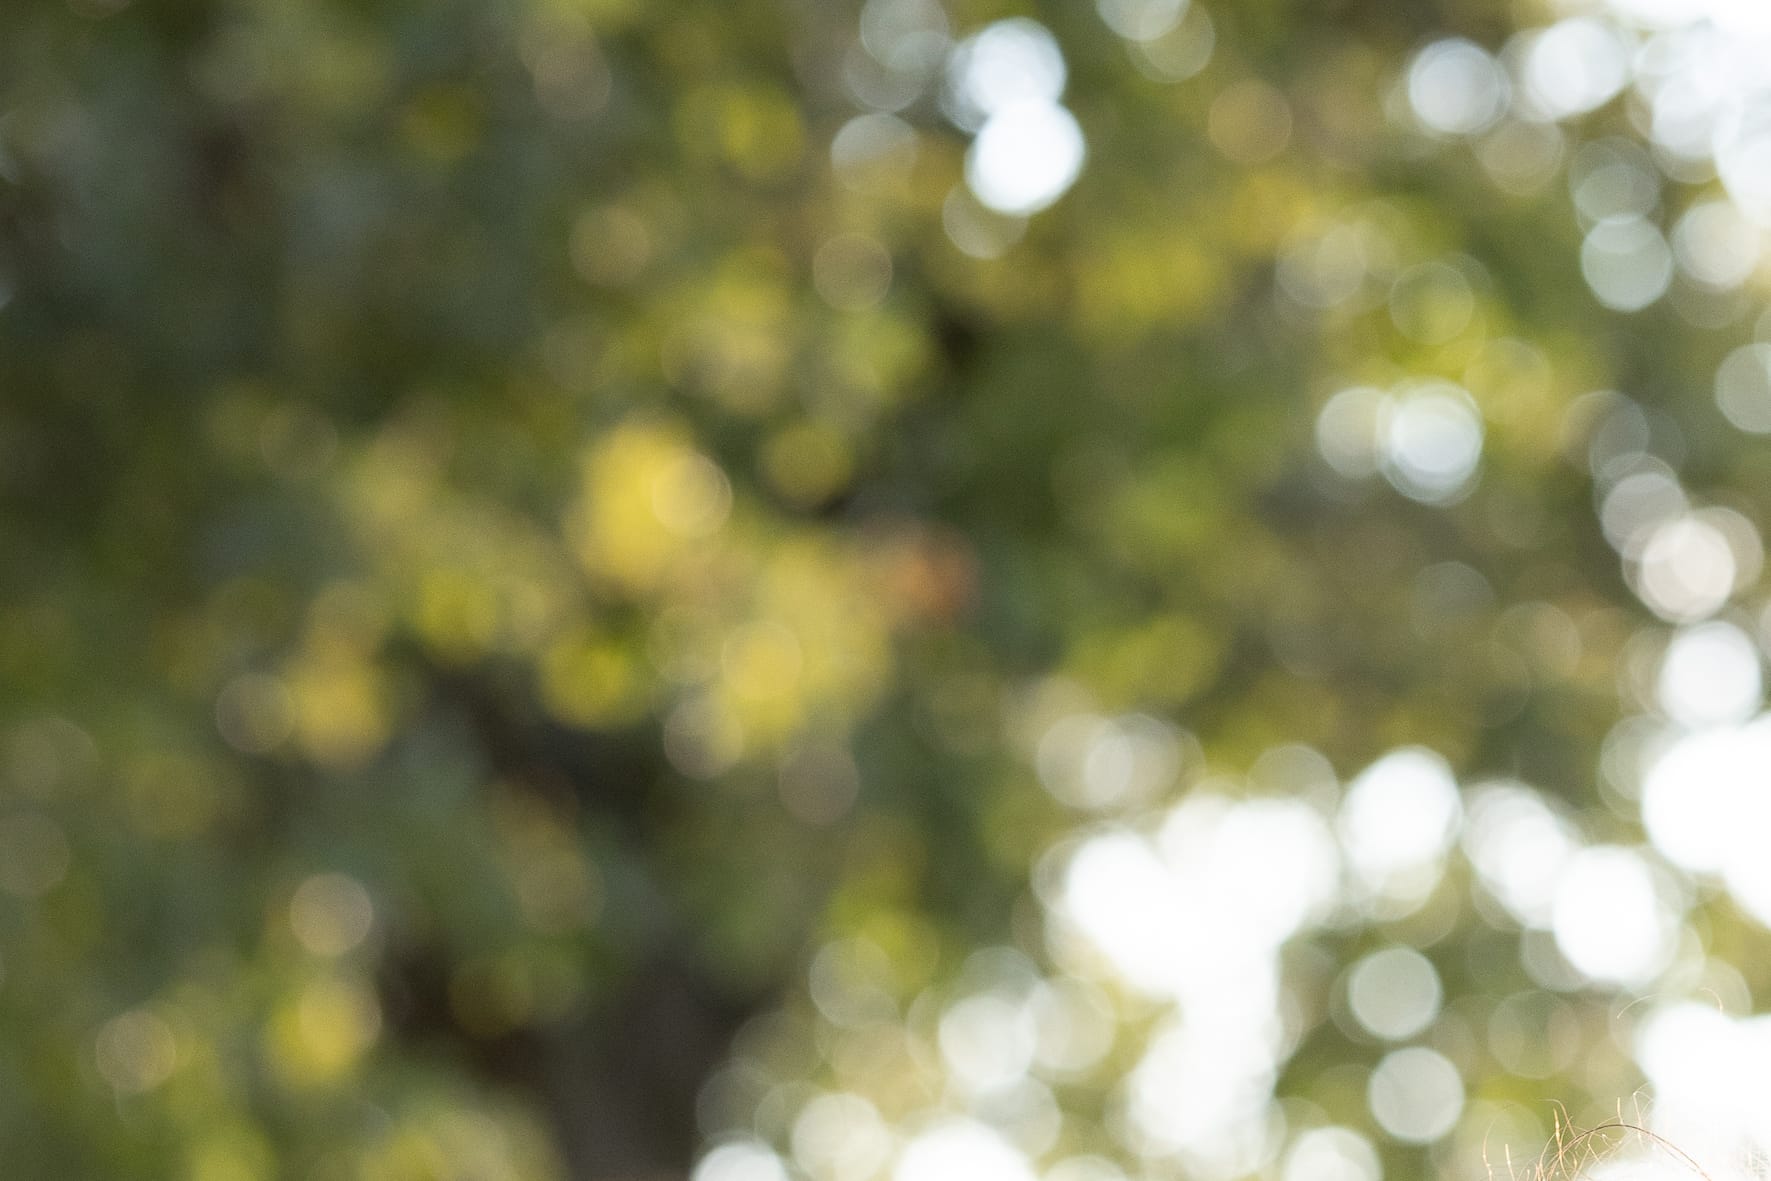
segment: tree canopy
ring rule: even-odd
[[[1653,1094],[1652,1125],[1702,1153],[1771,1152],[1771,1123],[1740,1106],[1771,1084],[1750,1016],[1771,1002],[1763,554],[1771,369],[1760,245],[1771,216],[1770,27],[1745,5],[1253,0],[866,0],[435,0],[69,0],[0,10],[0,1111],[11,1175],[394,1181],[670,1177],[743,1181],[1484,1177],[1554,1137]]]

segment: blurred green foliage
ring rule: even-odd
[[[857,938],[885,955],[894,1006],[939,994],[978,946],[1044,953],[1028,873],[1079,816],[1040,787],[1026,734],[1069,709],[1161,718],[1186,737],[1183,783],[1245,776],[1271,748],[1305,743],[1348,776],[1398,744],[1428,745],[1466,776],[1513,775],[1541,787],[1595,840],[1640,843],[1638,814],[1597,772],[1603,740],[1633,710],[1631,656],[1666,629],[1633,593],[1595,515],[1589,442],[1622,388],[1658,453],[1711,502],[1763,518],[1758,452],[1710,404],[1708,374],[1749,329],[1748,299],[1683,288],[1632,315],[1594,301],[1561,166],[1579,141],[1639,140],[1623,100],[1548,136],[1548,165],[1412,127],[1395,80],[1422,43],[1457,34],[1491,46],[1547,15],[1529,5],[1268,1],[1195,8],[1169,42],[1127,43],[1087,5],[949,4],[956,37],[1017,13],[1042,20],[1062,47],[1088,156],[1073,190],[1026,220],[985,209],[963,187],[967,142],[927,91],[858,125],[854,6],[797,2],[46,0],[0,11],[0,793],[0,1129],[10,1177],[401,1178],[666,1176],[748,1101],[695,1101],[709,1072],[739,1051],[813,1078],[830,1043],[799,982],[820,946]],[[1417,497],[1324,460],[1317,419],[1337,391],[1453,381],[1481,408],[1481,472],[1466,496]],[[1425,944],[1467,1026],[1530,983],[1507,924],[1483,916],[1457,872],[1423,912],[1340,927],[1297,953],[1325,996],[1341,961],[1388,940]],[[1556,1010],[1584,1051],[1531,1079],[1472,1064],[1471,1093],[1534,1112],[1611,1103],[1639,1080],[1605,1029],[1610,997],[1575,988]],[[1371,1046],[1326,1024],[1290,1060],[1280,1090],[1360,1125]],[[1711,897],[1691,925],[1763,997],[1762,931]],[[1079,1141],[1103,1152],[1101,1080],[1065,1094]],[[1391,1147],[1396,1168],[1423,1169],[1422,1149]],[[1673,213],[1705,187],[1667,182]],[[864,1072],[891,1092],[890,1054]]]

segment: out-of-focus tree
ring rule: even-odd
[[[703,1146],[702,1181],[1286,1176],[1481,1175],[1485,1162],[1537,1151],[1556,1102],[1585,1122],[1652,1080],[1674,1134],[1712,1077],[1758,1086],[1744,1015],[1766,1002],[1763,767],[1760,434],[1771,430],[1759,228],[1771,212],[1759,22],[1737,8],[1626,2],[1580,14],[1525,5],[1100,0],[1098,5],[510,0],[426,4],[72,0],[0,11],[0,933],[0,1135],[18,1177],[582,1178],[680,1175]],[[1715,1149],[1771,1148],[1763,1117],[1742,1115]]]

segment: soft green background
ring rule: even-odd
[[[1615,411],[1703,502],[1764,518],[1763,446],[1717,413],[1710,375],[1753,332],[1757,295],[1705,293],[1682,276],[1646,311],[1608,312],[1587,288],[1564,164],[1583,141],[1643,142],[1626,96],[1551,135],[1553,169],[1499,186],[1475,141],[1422,134],[1395,86],[1419,46],[1455,34],[1491,47],[1555,14],[1528,4],[1267,0],[1209,4],[1210,63],[1170,83],[1086,4],[949,3],[956,37],[1013,14],[1038,18],[1061,44],[1089,156],[1076,186],[991,259],[959,251],[945,228],[968,142],[926,94],[904,109],[898,146],[863,165],[833,166],[832,137],[863,109],[844,86],[859,13],[850,3],[593,0],[15,0],[0,7],[0,1045],[0,1166],[9,1178],[450,1179],[680,1177],[709,1138],[743,1127],[779,1142],[815,1086],[863,1091],[894,1121],[943,1104],[939,1059],[843,1058],[852,1029],[811,1003],[806,972],[826,944],[875,949],[892,1035],[922,1046],[975,949],[1008,945],[1048,963],[1033,866],[1087,818],[1043,790],[1025,728],[1070,710],[1161,718],[1186,758],[1138,807],[1167,805],[1208,775],[1233,796],[1295,787],[1251,771],[1272,747],[1307,744],[1345,779],[1398,745],[1431,747],[1466,781],[1513,775],[1541,789],[1592,842],[1642,843],[1630,776],[1600,773],[1606,735],[1654,706],[1650,668],[1670,629],[1634,595],[1596,515],[1590,436]],[[1456,863],[1426,909],[1391,921],[1350,915],[1292,950],[1310,1025],[1278,1089],[1378,1143],[1394,1176],[1466,1175],[1468,1152],[1389,1144],[1366,1112],[1365,1072],[1386,1050],[1330,1010],[1342,964],[1392,941],[1425,945],[1443,981],[1465,1083],[1535,1152],[1559,1103],[1586,1123],[1636,1092],[1620,989],[1542,990],[1520,961],[1520,931]],[[1484,419],[1480,473],[1467,497],[1437,506],[1332,469],[1316,447],[1317,412],[1339,389],[1429,377],[1465,385]],[[1157,1009],[1108,981],[1118,1040],[1101,1066],[1059,1087],[1065,1151],[1101,1152],[1153,1177],[1190,1173],[1125,1151],[1104,1114]],[[1306,308],[1275,277],[1330,225],[1352,225],[1390,252],[1340,304]],[[1684,920],[1692,945],[1734,965],[1748,1004],[1771,988],[1764,929],[1701,885]],[[1482,1033],[1501,998],[1524,992],[1577,1046],[1540,1079],[1510,1074]],[[1411,266],[1449,260],[1473,302],[1448,312],[1388,286]],[[1667,225],[1715,183],[1667,180],[1654,216]],[[1744,584],[1729,611],[1750,632],[1763,594]]]

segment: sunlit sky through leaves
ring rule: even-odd
[[[1765,624],[1736,605],[1762,565],[1762,541],[1750,519],[1688,486],[1661,455],[1642,409],[1622,394],[1594,393],[1550,428],[1587,444],[1578,461],[1593,477],[1592,523],[1612,544],[1617,573],[1663,627],[1644,626],[1631,646],[1641,671],[1614,704],[1621,719],[1598,777],[1645,840],[1592,825],[1561,802],[1564,785],[1459,778],[1433,749],[1407,745],[1341,777],[1312,749],[1290,748],[1285,790],[1203,768],[1192,736],[1165,721],[1089,707],[1046,715],[1027,743],[1024,773],[1078,816],[1035,873],[1043,937],[953,993],[924,992],[901,1013],[864,1026],[819,999],[831,1044],[900,1040],[931,1076],[928,1104],[904,1109],[887,1132],[866,1084],[811,1100],[806,1112],[865,1111],[834,1146],[796,1122],[791,1143],[720,1148],[701,1162],[696,1181],[743,1181],[792,1175],[857,1181],[889,1166],[894,1181],[1114,1181],[1145,1168],[1197,1178],[1377,1179],[1384,1173],[1374,1141],[1431,1146],[1440,1175],[1479,1176],[1506,1108],[1473,1067],[1489,1054],[1512,1073],[1542,1078],[1576,1066],[1575,998],[1609,997],[1613,1039],[1642,1071],[1649,1124],[1720,1172],[1771,1148],[1771,1077],[1738,973],[1693,934],[1693,902],[1722,891],[1760,928],[1771,926],[1771,714],[1762,713]],[[1617,2],[1577,7],[1488,49],[1460,35],[1423,43],[1395,75],[1389,114],[1444,153],[1470,152],[1496,188],[1520,194],[1562,182],[1581,245],[1572,263],[1592,300],[1618,315],[1642,314],[1680,283],[1729,294],[1754,281],[1771,199],[1771,9],[1752,3]],[[1064,47],[1046,27],[1018,16],[955,35],[941,89],[942,110],[970,136],[965,181],[984,209],[1012,218],[1038,216],[1087,174],[1092,146],[1067,107]],[[1457,380],[1407,376],[1331,391],[1315,417],[1315,445],[1336,478],[1447,511],[1486,478],[1487,407]],[[1378,297],[1399,333],[1426,348],[1462,336],[1492,283],[1480,258],[1448,250],[1406,266],[1385,224],[1353,213],[1308,224],[1281,247],[1277,287],[1300,308],[1329,312]],[[1519,958],[1531,983],[1477,1018],[1445,986],[1433,946],[1464,895]],[[1275,1094],[1289,1059],[1325,1020],[1369,1046],[1358,1119]],[[1211,23],[1199,4],[1101,0],[1099,15],[1154,79],[1191,44],[1212,53]],[[1714,404],[1735,430],[1771,431],[1771,352],[1756,342],[1728,352],[1714,376]],[[1057,1153],[1077,1078],[1098,1080],[1116,1158]],[[947,223],[955,247],[983,259],[1009,255],[1021,233],[957,212]],[[870,0],[863,21],[942,27],[932,8],[905,0]],[[1635,1144],[1591,1175],[1673,1175]],[[1579,120],[1611,104],[1628,104],[1631,129],[1607,136],[1578,131]],[[1673,194],[1713,173],[1720,182],[1692,201]],[[1249,123],[1223,151],[1249,158]],[[1358,932],[1410,931],[1389,945]]]

